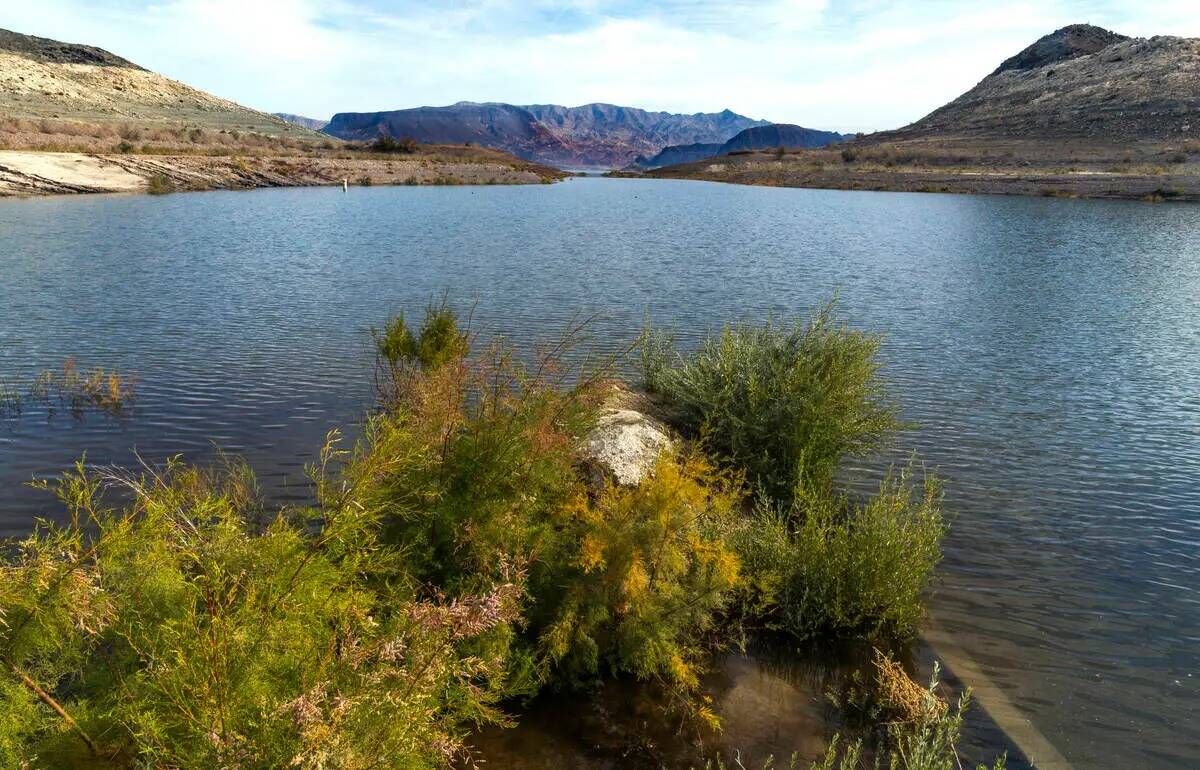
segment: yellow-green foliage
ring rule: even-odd
[[[923,613],[923,594],[941,557],[940,543],[946,527],[941,510],[941,487],[934,474],[926,474],[922,484],[915,484],[911,467],[882,481],[877,495],[857,504],[842,496],[810,496],[794,502],[791,510],[761,502],[754,521],[737,536],[737,548],[746,562],[749,589],[757,612],[765,613],[778,625],[801,638],[824,632],[908,635],[914,633]]]
[[[472,357],[463,350],[451,360],[409,358],[397,387],[370,422],[343,475],[357,503],[383,520],[389,541],[402,546],[412,578],[455,596],[519,574],[525,576],[525,628],[497,629],[484,642],[510,659],[509,691],[531,692],[550,678],[578,681],[608,669],[693,687],[699,637],[738,580],[737,560],[723,541],[739,517],[739,486],[698,455],[662,458],[655,473],[638,487],[590,490],[579,466],[579,444],[595,418],[599,390],[594,375],[564,368],[559,344],[533,366],[525,367],[501,344]]]
[[[695,435],[703,434],[714,450],[745,470],[749,482],[775,499],[788,500],[797,489],[824,492],[830,490],[837,465],[845,456],[869,454],[879,449],[899,426],[894,405],[889,401],[878,372],[879,337],[846,328],[835,320],[832,302],[815,313],[806,323],[726,326],[719,336],[707,339],[696,352],[686,357],[674,352],[669,340],[648,329],[642,341],[645,384],[673,409],[678,426]]]
[[[541,649],[551,664],[571,677],[596,675],[602,666],[692,689],[698,685],[696,662],[700,657],[699,635],[712,626],[714,613],[722,608],[739,579],[739,561],[725,541],[740,517],[741,494],[738,482],[717,471],[699,454],[661,457],[652,475],[635,488],[607,484],[594,500],[582,494],[561,510],[560,539],[539,580],[531,581],[531,591],[542,606],[530,610],[534,626],[546,626],[540,633]]]
[[[0,764],[6,767],[140,767],[343,768],[444,766],[459,751],[462,726],[466,720],[498,720],[490,681],[501,663],[461,654],[460,645],[515,616],[516,588],[505,583],[450,605],[414,599],[396,553],[378,540],[376,523],[355,505],[323,509],[315,529],[305,512],[277,517],[261,529],[249,523],[258,518],[249,476],[237,470],[214,476],[174,466],[147,478],[98,477],[78,470],[58,488],[74,519],[67,527],[42,526],[0,570],[0,651],[6,671],[0,694]],[[110,511],[99,504],[100,483],[121,485],[134,499],[128,508]]]

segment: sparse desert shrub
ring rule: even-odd
[[[176,186],[174,181],[164,174],[158,173],[149,177],[148,182],[147,192],[153,195],[162,195],[172,193],[176,191]]]
[[[370,149],[376,152],[389,153],[412,154],[416,152],[418,145],[416,141],[410,137],[403,137],[396,139],[386,134],[382,134],[370,145]]]
[[[855,148],[847,147],[843,147],[840,152],[841,159],[847,164],[855,162],[858,158],[858,152]]]
[[[812,496],[794,502],[790,511],[761,499],[749,526],[740,531],[734,542],[745,566],[751,611],[800,639],[825,634],[906,637],[913,635],[923,614],[923,595],[941,558],[940,543],[947,527],[941,511],[941,486],[936,477],[928,473],[918,485],[911,466],[886,477],[875,496],[861,502],[853,502],[844,495]]]
[[[132,152],[136,148],[130,142],[126,141],[121,141],[117,147],[117,151],[122,154],[127,154]]]
[[[648,391],[660,395],[672,411],[674,423],[691,435],[705,435],[711,449],[745,471],[749,483],[775,499],[787,501],[800,490],[828,493],[838,464],[844,456],[865,456],[880,449],[902,424],[878,374],[880,337],[849,329],[835,320],[832,302],[819,309],[806,323],[727,326],[718,336],[705,340],[696,352],[686,356],[675,352],[669,339],[649,328],[642,336],[643,376]]]
[[[356,184],[360,186],[368,187],[373,185],[373,178],[368,175],[363,175],[356,180]]]

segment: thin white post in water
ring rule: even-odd
[[[344,178],[343,181],[343,190],[344,192],[348,192],[348,179]]]

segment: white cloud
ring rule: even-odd
[[[326,117],[334,111],[388,109],[461,100],[568,103],[600,101],[687,112],[728,108],[756,117],[840,130],[867,130],[894,127],[920,117],[973,85],[1004,59],[1047,32],[1068,23],[1088,21],[1135,34],[1200,34],[1194,0],[1159,0],[1151,5],[1131,0],[986,0],[969,4],[944,0],[899,4],[882,0],[623,0],[456,0],[432,3],[409,0],[75,0],[44,0],[0,7],[0,27],[99,45],[165,74],[254,107]]]

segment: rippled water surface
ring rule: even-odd
[[[648,314],[691,340],[727,319],[803,313],[837,291],[850,323],[886,333],[886,373],[918,428],[903,440],[948,478],[948,506],[956,514],[934,616],[1033,725],[1078,767],[1175,767],[1200,763],[1200,208],[1136,203],[767,189],[682,182],[590,179],[539,187],[305,189],[147,197],[90,197],[0,202],[0,381],[17,386],[67,357],[138,373],[138,401],[127,416],[73,418],[34,407],[0,419],[0,535],[20,535],[51,503],[19,482],[58,472],[85,453],[95,463],[157,462],[176,452],[203,462],[218,447],[247,456],[275,498],[304,496],[302,469],[329,428],[352,426],[372,393],[367,328],[396,309],[415,309],[444,290],[459,306],[475,304],[475,327],[520,338],[551,333],[577,313],[599,313],[593,331],[602,339],[628,341]]]

